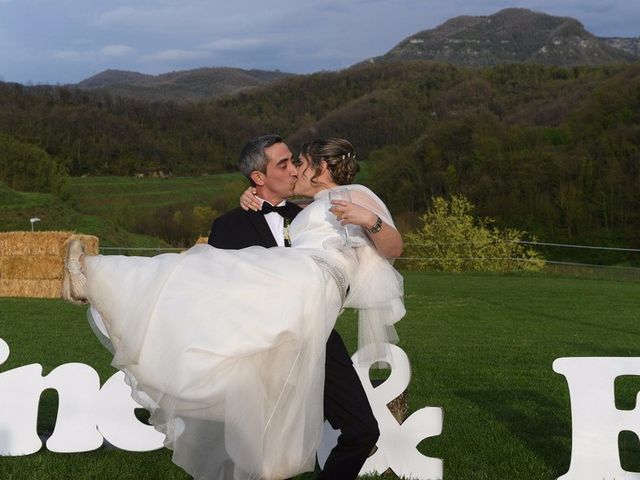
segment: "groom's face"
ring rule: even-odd
[[[263,181],[262,192],[258,194],[267,200],[283,200],[292,195],[297,177],[297,171],[292,162],[293,156],[291,151],[285,143],[281,142],[273,145],[265,149],[265,154],[268,160],[266,171],[263,175]]]

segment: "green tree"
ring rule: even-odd
[[[12,189],[22,191],[35,191],[51,193],[64,196],[67,176],[65,169],[58,164],[53,158],[40,148],[34,145],[20,141],[8,135],[0,134],[0,179]]]
[[[544,261],[537,252],[518,243],[524,237],[524,232],[510,228],[500,229],[495,227],[491,219],[474,217],[472,213],[474,207],[465,197],[453,195],[450,201],[440,197],[432,199],[432,207],[420,218],[423,223],[422,227],[405,235],[405,256],[410,258],[409,267],[419,270],[510,272],[515,271],[538,271],[544,266]]]

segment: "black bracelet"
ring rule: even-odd
[[[372,227],[366,228],[367,232],[371,234],[375,234],[379,232],[382,228],[382,224],[383,224],[382,220],[378,215],[375,223]]]

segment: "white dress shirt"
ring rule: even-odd
[[[276,212],[271,212],[264,215],[266,221],[275,239],[278,246],[285,247],[284,236],[284,219],[281,215]],[[274,206],[283,206],[286,204],[286,200],[285,200]],[[260,199],[264,202],[266,200]]]

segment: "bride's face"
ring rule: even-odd
[[[311,179],[314,174],[314,169],[310,164],[307,157],[301,154],[295,163],[297,171],[297,180],[294,189],[294,195],[306,196],[311,197],[320,190],[316,177],[316,182],[312,182]]]
[[[310,197],[323,190],[337,186],[328,170],[326,161],[322,161],[318,173],[306,155],[300,155],[295,163],[297,171],[297,180],[294,189],[294,195],[306,196]]]

